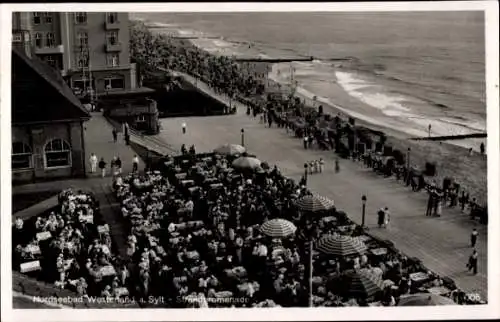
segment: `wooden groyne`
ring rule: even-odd
[[[473,134],[456,135],[444,136],[440,136],[422,137],[410,138],[410,140],[421,141],[440,141],[453,140],[457,140],[473,138],[485,138],[487,137],[487,133],[471,133]]]
[[[310,56],[312,57],[280,57],[274,58],[252,57],[238,57],[234,58],[234,61],[239,62],[251,62],[258,63],[256,62],[269,63],[273,63],[294,62],[309,62],[314,60],[314,57]]]

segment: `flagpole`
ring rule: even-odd
[[[93,100],[94,90],[92,84],[92,78],[91,63],[91,59],[90,54],[91,52],[89,47],[87,47],[89,60],[88,66],[89,70],[89,83],[91,91],[90,92],[90,97],[91,103]]]

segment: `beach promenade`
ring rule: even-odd
[[[335,173],[334,166],[335,154],[330,151],[304,150],[301,140],[292,138],[284,129],[268,128],[257,119],[246,115],[246,107],[234,102],[239,109],[236,115],[207,117],[187,117],[162,119],[162,131],[159,136],[177,149],[184,143],[188,147],[194,143],[197,152],[207,152],[224,143],[241,144],[241,129],[244,129],[244,143],[250,154],[255,154],[263,161],[278,165],[284,174],[297,180],[302,176],[304,162],[321,158],[326,161],[324,173],[309,176],[308,185],[311,190],[334,200],[339,210],[344,210],[356,223],[361,223],[361,195],[367,195],[366,224],[374,236],[392,241],[399,250],[411,257],[418,257],[430,269],[441,275],[453,278],[462,289],[479,293],[483,299],[487,299],[487,227],[483,225],[476,225],[480,235],[477,247],[479,255],[478,267],[480,272],[475,276],[467,272],[466,265],[472,250],[469,244],[469,236],[475,224],[457,209],[444,208],[442,217],[425,217],[427,194],[413,192],[393,178],[385,178],[364,167],[362,163],[340,159],[340,173]],[[391,214],[391,223],[387,229],[379,229],[376,224],[376,213],[382,207],[388,207]],[[215,95],[205,84],[198,82],[198,88],[210,94]],[[187,133],[183,135],[181,125],[184,121],[187,125]],[[220,101],[228,102],[227,98],[219,96]],[[184,75],[188,80],[192,77]]]

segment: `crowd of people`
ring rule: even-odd
[[[451,178],[444,178],[442,183],[438,184],[431,176],[426,177],[421,169],[414,165],[408,166],[404,156],[394,155],[391,150],[388,154],[383,152],[383,145],[379,145],[374,149],[368,148],[366,142],[359,145],[354,144],[354,138],[351,126],[343,124],[339,116],[333,119],[325,129],[321,127],[318,120],[323,119],[321,115],[313,111],[303,120],[292,113],[278,112],[274,110],[263,109],[256,114],[265,114],[267,120],[275,119],[269,123],[270,127],[274,123],[279,124],[278,128],[285,128],[287,132],[303,140],[304,149],[318,148],[324,150],[334,150],[339,156],[363,163],[367,167],[371,168],[375,172],[386,177],[394,177],[414,191],[428,191],[429,199],[426,216],[440,216],[444,206],[452,208],[459,206],[462,212],[468,214],[472,220],[478,220],[482,223],[487,224],[487,207],[480,206],[475,197],[471,197],[466,189]],[[311,173],[311,170],[315,169],[315,163],[307,163],[307,172]],[[336,172],[340,171],[338,159],[335,159],[335,166]],[[253,114],[249,111],[248,115]]]
[[[162,296],[167,307],[206,306],[242,306],[247,307],[308,305],[308,252],[302,227],[311,227],[312,219],[296,207],[297,200],[311,193],[306,188],[283,176],[277,167],[257,171],[239,170],[232,167],[232,157],[219,155],[200,155],[187,154],[167,160],[164,170],[142,174],[132,173],[124,177],[117,177],[114,185],[121,204],[121,212],[131,227],[126,248],[131,261],[129,266],[134,287],[131,292],[141,297]],[[413,293],[427,292],[453,297],[457,303],[464,304],[468,301],[464,292],[457,290],[452,280],[430,272],[417,259],[405,257],[389,243],[385,243],[366,234],[361,228],[350,221],[345,213],[332,209],[313,220],[320,236],[328,235],[345,236],[360,240],[367,246],[367,251],[344,257],[332,256],[314,251],[312,290],[314,306],[381,305],[397,305],[401,297]],[[276,218],[286,219],[298,226],[297,233],[281,238],[267,237],[260,228],[263,223]],[[351,289],[354,284],[347,282],[354,273],[372,277],[379,289],[367,295]]]
[[[278,95],[264,93],[266,78],[254,67],[250,68],[237,62],[230,57],[213,55],[187,42],[181,43],[177,40],[161,33],[152,34],[142,22],[136,22],[132,32],[133,54],[144,66],[154,69],[160,66],[187,73],[202,80],[211,86],[215,91],[224,93],[248,105],[247,115],[259,116],[261,122],[267,123],[270,127],[274,124],[295,134],[303,140],[306,149],[315,145],[323,150],[334,149],[342,157],[354,157],[361,160],[369,158],[367,153],[358,151],[351,136],[354,120],[348,120],[339,115],[333,117],[324,113],[322,106],[313,109],[295,96],[282,94]],[[426,188],[432,188],[433,205],[448,203],[453,208],[459,199],[463,212],[465,207],[472,218],[479,218],[482,223],[487,223],[487,208],[478,204],[475,198],[470,197],[466,189],[455,185],[449,186],[426,183],[421,175],[411,175],[412,170],[403,160],[399,160],[389,167],[382,161],[383,157],[373,153],[372,157],[374,169],[388,175],[394,175],[402,179],[415,190]],[[365,143],[371,145],[373,133],[363,137]],[[341,141],[348,137],[348,147]],[[484,153],[484,144],[482,144],[480,153]],[[360,138],[364,136],[360,133],[356,133]],[[409,176],[416,179],[408,180]],[[380,134],[381,141],[384,135]]]
[[[120,259],[114,255],[114,249],[108,226],[103,220],[99,210],[99,205],[95,198],[92,194],[69,189],[61,192],[58,198],[58,206],[44,213],[26,220],[16,217],[13,227],[13,269],[53,284],[58,288],[72,290],[81,295],[113,297],[127,292],[124,283],[124,278],[119,277],[117,269],[120,265]]]

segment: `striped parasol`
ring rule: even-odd
[[[244,153],[246,150],[243,146],[235,144],[224,144],[215,149],[214,150],[215,153],[223,155],[235,155]]]
[[[318,195],[307,195],[297,200],[296,204],[299,209],[303,211],[310,212],[316,212],[330,210],[334,207],[334,202],[328,198]]]
[[[398,306],[431,306],[452,305],[458,305],[450,298],[438,295],[426,293],[418,293],[411,295],[401,297],[399,301]]]
[[[240,157],[233,161],[232,165],[234,168],[243,169],[254,169],[260,166],[261,162],[259,159],[251,157]]]
[[[369,298],[384,290],[382,280],[378,278],[371,274],[361,271],[351,271],[346,274],[348,291],[349,295],[355,298]]]
[[[317,243],[317,250],[329,255],[344,256],[363,254],[367,249],[366,245],[358,238],[354,238],[349,236],[341,235],[327,235],[320,238]]]
[[[297,228],[293,223],[287,220],[278,218],[274,219],[268,221],[261,225],[260,229],[262,233],[270,237],[277,238],[283,238],[294,234]]]

